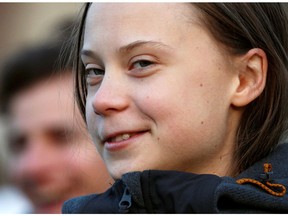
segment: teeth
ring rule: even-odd
[[[129,139],[131,137],[130,134],[121,134],[123,135],[119,135],[113,138],[112,139],[113,142],[118,142]]]
[[[123,140],[126,140],[130,138],[130,135],[128,134],[123,134],[122,137]]]

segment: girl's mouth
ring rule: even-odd
[[[124,148],[132,143],[138,142],[137,141],[137,139],[149,131],[140,131],[138,132],[134,132],[128,133],[130,132],[118,133],[117,135],[111,136],[104,141],[104,145],[107,150],[110,151],[116,151],[124,149]]]
[[[107,142],[120,142],[126,140],[127,140],[136,134],[138,133],[123,133],[125,134],[121,134],[108,139],[107,138]]]

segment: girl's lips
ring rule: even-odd
[[[148,131],[142,131],[144,132],[130,133],[123,133],[121,136],[123,137],[121,138],[118,136],[114,138],[107,139],[104,144],[104,146],[107,150],[112,152],[115,151],[119,151],[125,148],[126,147],[141,136],[145,134]]]
[[[119,135],[118,135],[106,140],[108,142],[118,142],[129,139],[131,137],[135,135],[137,133],[124,133]]]

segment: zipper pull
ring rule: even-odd
[[[128,213],[129,211],[130,206],[131,208],[131,195],[127,187],[126,186],[122,197],[119,203],[119,212],[122,213]]]

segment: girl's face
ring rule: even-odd
[[[231,57],[227,57],[214,40],[197,20],[197,10],[190,5],[177,3],[173,4],[164,3],[98,4],[93,3],[88,12],[84,35],[84,42],[81,57],[86,69],[88,91],[86,107],[86,112],[88,127],[98,150],[104,159],[110,173],[115,178],[120,178],[122,174],[131,171],[139,171],[147,169],[157,169],[187,171],[197,173],[212,173],[220,175],[227,174],[231,166],[233,145],[240,114],[231,107],[231,100],[237,81],[236,70]]]

